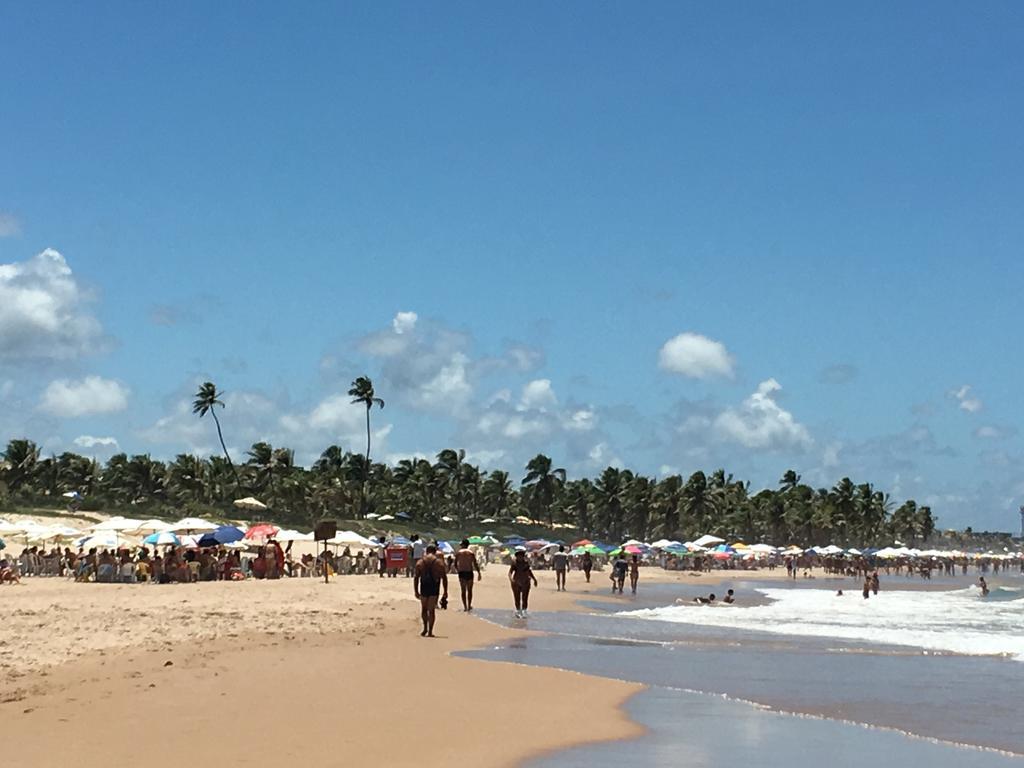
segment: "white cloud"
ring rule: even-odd
[[[0,238],[5,237],[11,237],[20,234],[20,222],[14,215],[8,212],[0,211]]]
[[[54,416],[71,418],[89,415],[114,413],[127,409],[129,389],[116,381],[96,376],[88,376],[80,380],[59,379],[52,382],[44,390],[39,409]]]
[[[711,427],[713,436],[724,442],[734,442],[751,449],[806,449],[813,441],[806,427],[796,421],[792,414],[775,403],[774,396],[782,388],[774,378],[759,383],[756,391],[738,407],[726,409],[713,420]]]
[[[73,441],[74,445],[86,449],[98,448],[107,449],[112,451],[116,450],[119,446],[117,439],[113,437],[98,437],[87,435],[82,435],[77,437]]]
[[[412,311],[399,311],[392,321],[392,326],[395,333],[400,335],[411,331],[415,328],[418,318],[417,313]]]
[[[427,381],[414,394],[413,400],[417,405],[430,409],[457,409],[467,402],[473,393],[473,387],[469,380],[468,371],[469,357],[460,352],[455,352],[447,363],[440,368],[432,378]]]
[[[361,404],[352,404],[349,396],[339,394],[329,396],[320,402],[312,411],[306,420],[292,416],[282,416],[283,422],[289,429],[300,430],[306,423],[311,429],[329,431],[333,433],[352,433],[365,428],[365,406]]]
[[[525,410],[534,409],[543,410],[557,405],[557,399],[549,379],[539,379],[528,382],[524,387],[521,396],[519,410]]]
[[[960,409],[970,413],[975,413],[981,410],[983,406],[982,401],[975,396],[971,395],[972,386],[965,384],[958,388],[950,391],[950,396],[954,399],[958,401]]]
[[[1009,426],[989,425],[983,425],[974,430],[974,437],[981,439],[1000,440],[1014,436],[1017,431],[1014,427]]]
[[[89,297],[77,281],[62,255],[53,249],[47,249],[27,261],[0,264],[0,359],[64,359],[76,357],[96,350],[102,338],[100,323],[88,312]]]
[[[734,360],[722,343],[693,332],[684,332],[665,342],[659,353],[659,366],[664,370],[683,375],[692,378],[702,379],[714,377],[732,377],[734,373]]]
[[[609,466],[619,468],[623,466],[621,459],[611,451],[606,442],[600,442],[591,447],[588,453],[588,460],[590,465],[595,468],[605,468]]]
[[[591,408],[582,408],[571,412],[563,419],[562,424],[565,429],[574,432],[585,432],[593,430],[596,426],[596,414]]]

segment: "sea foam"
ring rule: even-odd
[[[977,586],[955,591],[885,590],[865,601],[858,590],[850,590],[840,597],[832,589],[794,588],[761,588],[757,590],[770,600],[769,604],[750,606],[739,604],[710,606],[680,605],[619,613],[623,617],[715,627],[762,631],[785,635],[821,637],[863,642],[915,647],[927,650],[972,655],[1003,655],[1024,662],[1024,592],[1006,587],[994,588],[988,597],[982,598]]]

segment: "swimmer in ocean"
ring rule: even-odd
[[[982,597],[988,596],[989,592],[989,588],[986,581],[984,577],[980,577],[978,585],[980,588]]]

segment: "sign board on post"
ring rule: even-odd
[[[329,569],[326,556],[327,550],[327,540],[333,538],[337,535],[337,520],[324,519],[317,523],[314,530],[314,541],[323,541],[323,551],[322,566],[324,574],[325,584],[329,582]]]

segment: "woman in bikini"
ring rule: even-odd
[[[537,586],[537,580],[533,573],[529,563],[526,558],[526,553],[524,549],[517,549],[508,574],[515,603],[515,614],[518,619],[527,617],[529,594],[532,585]]]

